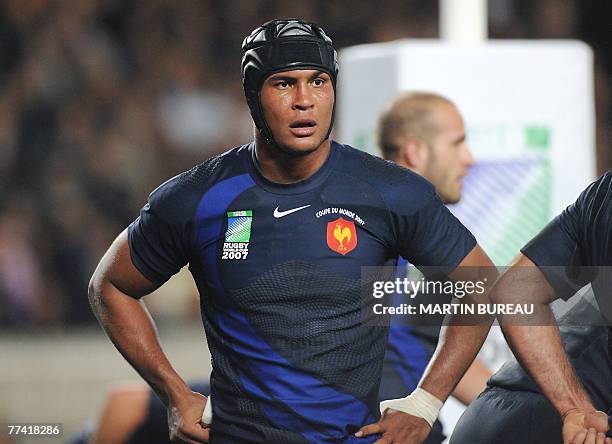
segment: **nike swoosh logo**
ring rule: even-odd
[[[276,207],[273,214],[275,218],[281,218],[285,216],[296,212],[309,207],[312,205],[307,205],[305,206],[299,207],[284,211],[279,211],[279,207]]]

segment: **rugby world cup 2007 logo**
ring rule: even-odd
[[[251,235],[252,218],[252,210],[245,210],[243,211],[235,211],[227,212],[227,229],[225,235],[225,239],[223,247],[222,260],[232,259],[246,259]]]

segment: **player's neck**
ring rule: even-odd
[[[256,158],[260,172],[265,178],[274,183],[285,184],[299,182],[309,177],[318,171],[326,161],[330,153],[331,143],[330,139],[325,140],[316,150],[304,155],[293,155],[285,152],[268,142],[258,134],[255,140],[255,148]]]

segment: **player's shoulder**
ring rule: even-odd
[[[149,194],[148,205],[165,214],[180,217],[191,213],[205,192],[217,183],[227,178],[244,173],[244,163],[241,159],[246,155],[247,145],[231,149],[221,154],[212,157],[188,170],[176,175],[162,183]]]
[[[612,208],[612,171],[607,171],[596,180],[589,185],[579,196],[574,205],[586,220],[596,220],[596,216],[607,215],[611,212]],[[607,208],[607,211],[601,212],[602,208]]]
[[[435,194],[435,190],[432,184],[420,175],[391,161],[386,160],[348,145],[337,144],[343,158],[341,164],[341,168],[347,172],[366,181],[385,187],[404,186],[408,185],[415,191],[431,195]]]
[[[339,168],[344,172],[362,181],[366,182],[379,191],[385,200],[389,202],[393,207],[409,203],[413,206],[421,206],[437,196],[434,186],[422,176],[391,161],[386,160],[348,145],[337,144],[342,160],[339,164]]]
[[[596,180],[592,183],[589,186],[585,191],[585,197],[586,203],[600,202],[601,203],[606,200],[612,200],[612,171],[608,171],[603,174]]]
[[[612,184],[612,170],[607,170],[609,171],[604,172],[598,179],[597,181],[603,184],[605,183],[608,187],[609,186]]]

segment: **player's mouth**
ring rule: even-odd
[[[299,137],[307,137],[311,136],[315,133],[316,129],[316,121],[311,119],[300,119],[292,122],[289,126],[291,131],[294,136]]]
[[[460,174],[458,178],[457,177],[457,182],[462,183],[464,178],[468,175],[468,174],[467,170],[466,172]]]

